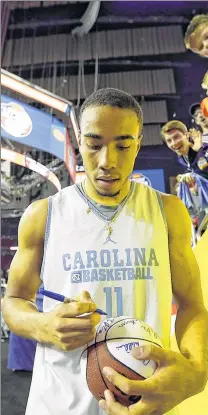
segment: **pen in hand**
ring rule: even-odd
[[[45,290],[41,288],[40,290],[39,288],[39,293],[43,295],[44,296],[48,297],[61,302],[66,303],[77,302],[76,300],[68,298],[62,295],[51,291]],[[107,315],[107,313],[106,313],[100,309],[97,309],[94,311],[101,315]]]

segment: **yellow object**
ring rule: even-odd
[[[201,393],[190,398],[181,403],[178,407],[179,415],[208,415],[208,382],[205,389],[202,393]],[[201,282],[204,300],[205,305],[208,311],[208,273],[206,263],[206,255],[208,244],[208,228],[198,243],[194,251],[200,269],[201,277]],[[174,335],[171,340],[171,345],[173,350],[178,351],[176,340]]]

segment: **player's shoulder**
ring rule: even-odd
[[[175,207],[179,207],[177,208],[182,209],[185,208],[186,210],[184,203],[182,201],[178,196],[171,194],[160,192],[159,193],[160,195],[163,203],[165,207],[169,208],[174,206]]]
[[[187,212],[187,210],[184,204],[181,199],[177,196],[174,195],[161,192],[159,192],[160,194],[164,209],[165,213],[167,213],[167,215],[171,215],[172,219],[176,216],[175,215],[180,213],[182,214],[186,214]]]
[[[181,204],[181,199],[177,196],[175,195],[162,192],[158,192],[160,195],[163,202],[166,206],[169,206],[175,204],[179,205],[178,204],[178,203]]]
[[[191,221],[190,216],[187,209],[181,199],[175,195],[163,193],[160,192],[161,198],[163,205],[165,215],[169,232],[169,234],[174,234],[179,232],[180,234],[181,230],[185,230],[184,231],[191,227]]]
[[[23,215],[22,218],[31,219],[36,219],[40,216],[44,217],[43,216],[47,215],[49,199],[47,198],[43,199],[42,199],[35,201],[28,206]]]
[[[69,202],[69,200],[76,197],[77,193],[77,191],[76,191],[78,186],[74,184],[72,185],[66,186],[66,187],[62,189],[51,197],[52,203],[53,206],[57,204],[59,205],[60,204]]]
[[[48,211],[48,203],[49,203],[48,199],[42,199],[33,202],[28,206],[20,220],[19,227],[19,237],[26,239],[32,238],[34,242],[35,241],[44,240]]]

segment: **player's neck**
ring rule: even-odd
[[[127,181],[123,186],[119,193],[115,196],[109,197],[111,196],[105,196],[98,194],[96,190],[90,181],[86,178],[85,182],[84,183],[84,189],[86,193],[86,195],[97,203],[102,205],[111,206],[118,206],[125,198],[128,194],[130,190],[131,184],[130,180]]]

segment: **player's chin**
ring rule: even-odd
[[[121,188],[121,184],[120,180],[116,180],[111,182],[105,182],[100,180],[96,180],[95,186],[98,193],[104,196],[111,196],[111,197],[115,196],[120,192]]]

